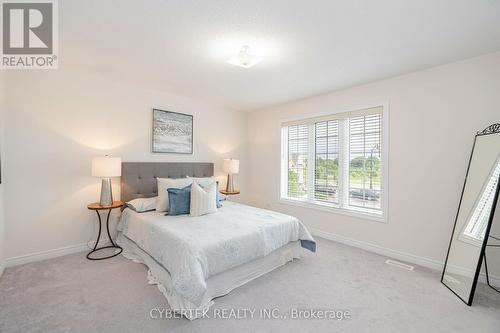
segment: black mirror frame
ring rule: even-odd
[[[468,300],[465,300],[447,285],[443,282],[449,255],[454,235],[462,201],[469,174],[470,165],[473,156],[476,143],[478,137],[487,135],[500,134],[500,124],[496,123],[489,126],[475,135],[472,151],[470,155],[468,166],[464,183],[455,220],[454,226],[452,232],[450,241],[441,279],[441,283],[466,304],[471,307],[475,292],[487,244],[499,196],[500,190],[500,182],[497,186],[494,199],[487,226],[477,265],[471,290]]]

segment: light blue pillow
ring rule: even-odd
[[[216,200],[217,208],[221,208],[222,207],[223,199],[219,196],[221,195],[219,191],[219,183],[217,180],[216,185]]]
[[[191,184],[181,189],[173,188],[169,188],[167,189],[169,200],[169,212],[165,215],[176,215],[189,214],[190,212],[191,188]]]

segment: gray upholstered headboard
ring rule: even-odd
[[[124,162],[122,165],[121,188],[121,201],[126,202],[136,198],[144,198],[157,196],[157,183],[156,178],[184,178],[188,176],[195,177],[209,177],[214,175],[214,163],[188,163],[168,162],[164,163],[152,162]]]

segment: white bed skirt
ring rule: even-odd
[[[299,241],[292,242],[278,249],[264,257],[233,268],[210,277],[206,280],[207,290],[203,298],[201,305],[197,306],[176,293],[172,287],[172,283],[170,275],[167,270],[133,242],[126,237],[120,232],[117,238],[117,242],[123,249],[122,255],[127,258],[139,263],[143,263],[149,268],[148,275],[149,283],[157,285],[159,290],[164,294],[172,310],[180,313],[190,320],[198,318],[214,304],[214,299],[227,294],[233,290],[279,267],[296,258],[300,258],[301,245]]]

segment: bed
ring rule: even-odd
[[[302,223],[294,217],[275,212],[226,201],[216,213],[195,217],[187,215],[169,216],[155,211],[138,213],[129,208],[125,208],[119,221],[117,242],[123,249],[123,255],[127,258],[146,265],[149,269],[148,274],[149,283],[156,284],[167,299],[171,309],[191,320],[202,316],[214,303],[214,299],[227,294],[232,290],[281,266],[294,259],[299,258],[302,247],[315,252],[315,241]],[[121,201],[127,201],[140,197],[150,197],[157,196],[156,178],[213,177],[213,163],[122,163]]]

